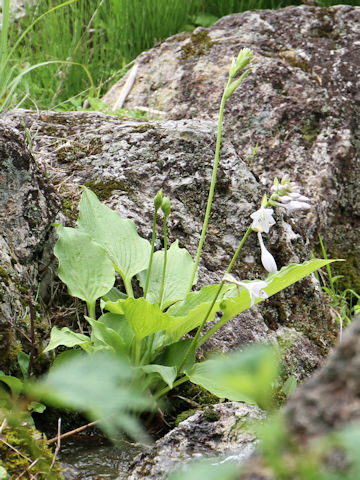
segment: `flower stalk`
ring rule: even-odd
[[[163,199],[163,193],[161,188],[154,198],[154,211],[153,218],[152,237],[152,241],[150,257],[145,286],[144,293],[144,298],[146,299],[148,291],[149,285],[152,266],[154,251],[155,249],[156,231],[157,213],[161,206]]]
[[[198,246],[194,265],[190,283],[188,289],[188,294],[191,290],[196,276],[206,234],[211,210],[215,188],[220,154],[223,120],[225,105],[227,100],[234,92],[238,88],[242,82],[251,71],[250,68],[246,71],[237,79],[235,79],[239,72],[249,64],[253,57],[252,52],[246,48],[240,51],[236,60],[234,58],[230,68],[228,81],[223,93],[220,105],[216,147],[213,168],[211,181],[204,221],[200,239]]]

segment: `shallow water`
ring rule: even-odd
[[[102,438],[96,437],[91,437],[81,438],[65,440],[62,443],[59,455],[59,460],[66,469],[63,475],[64,479],[83,480],[112,480],[118,478],[132,460],[140,451],[140,447],[124,441],[119,443],[115,446]]]

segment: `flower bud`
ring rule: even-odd
[[[269,273],[276,272],[278,269],[274,258],[271,254],[266,248],[263,242],[262,237],[260,232],[258,232],[258,238],[261,250],[261,261],[263,265],[263,266]]]
[[[155,209],[156,211],[161,207],[163,200],[163,192],[161,188],[157,193],[155,197],[154,198],[154,203]]]
[[[163,197],[162,204],[161,203],[161,208],[163,212],[166,217],[170,214],[171,208],[170,198],[168,197]]]
[[[244,68],[249,64],[253,57],[253,54],[251,50],[247,48],[243,48],[239,53],[235,63],[236,65],[236,73],[237,73]]]

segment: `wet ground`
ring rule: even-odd
[[[118,442],[116,446],[104,439],[97,437],[88,437],[84,438],[80,438],[65,440],[62,443],[59,455],[59,459],[66,470],[63,475],[65,480],[112,480],[121,477],[121,472],[125,470],[130,461],[140,452],[140,447],[125,441]]]

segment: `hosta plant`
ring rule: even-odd
[[[310,208],[309,200],[301,194],[298,187],[287,179],[276,180],[268,197],[264,195],[259,209],[251,215],[251,222],[220,283],[208,285],[198,290],[192,290],[197,282],[197,272],[209,218],[215,185],[220,152],[222,121],[226,101],[249,73],[249,69],[239,76],[240,71],[250,63],[253,54],[245,48],[232,63],[220,107],[219,126],[214,165],[203,229],[195,261],[185,248],[181,248],[176,240],[168,247],[167,220],[171,212],[170,200],[159,190],[154,199],[153,237],[151,243],[138,234],[135,224],[100,202],[94,193],[84,186],[79,206],[79,215],[76,229],[57,225],[58,240],[54,252],[59,262],[58,276],[67,286],[70,294],[86,302],[87,312],[85,318],[89,325],[89,335],[75,332],[68,328],[53,328],[46,352],[62,345],[92,354],[104,350],[129,359],[135,367],[135,382],[155,398],[161,397],[174,387],[188,380],[201,385],[217,396],[267,406],[271,385],[277,374],[277,354],[261,345],[256,349],[230,355],[217,360],[212,359],[196,363],[196,351],[209,337],[228,321],[255,304],[261,302],[330,262],[324,259],[313,259],[302,264],[291,264],[278,271],[274,258],[266,248],[262,236],[274,225],[273,208],[285,208],[288,212]],[[237,279],[230,275],[238,255],[251,232],[256,232],[260,243],[262,263],[269,274],[265,279],[250,281]],[[162,250],[154,251],[156,221],[162,211],[163,219],[164,246]],[[202,334],[205,323],[217,319],[207,334]],[[142,291],[142,296],[135,296],[133,287],[136,282]],[[113,286],[117,277],[121,280],[121,288]],[[183,337],[196,328],[195,336]]]

